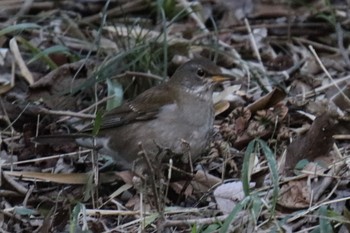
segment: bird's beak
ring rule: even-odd
[[[216,83],[222,82],[226,81],[233,80],[236,78],[228,74],[216,74],[218,75],[214,75],[210,78],[211,80],[211,82]]]

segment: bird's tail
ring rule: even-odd
[[[77,139],[86,138],[92,138],[92,136],[87,134],[65,134],[61,135],[48,135],[38,136],[32,139],[32,142],[40,144],[60,144],[71,143],[75,143]]]

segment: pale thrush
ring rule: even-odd
[[[185,63],[177,69],[169,81],[149,89],[139,95],[135,98],[108,112],[102,118],[102,123],[98,134],[94,137],[86,132],[75,134],[60,136],[55,135],[47,136],[40,136],[34,140],[40,143],[50,143],[73,139],[79,145],[85,147],[98,149],[99,153],[110,155],[120,165],[125,169],[130,169],[132,164],[138,157],[138,153],[140,149],[138,145],[141,143],[148,155],[153,157],[157,154],[159,147],[168,149],[176,154],[182,154],[184,149],[183,144],[185,141],[190,145],[189,153],[194,161],[200,154],[204,152],[209,142],[213,126],[214,116],[214,110],[212,98],[215,83],[219,81],[228,80],[229,76],[221,72],[220,68],[210,61],[203,58],[198,58]]]

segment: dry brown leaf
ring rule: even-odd
[[[338,89],[332,96],[327,95],[327,98],[333,101],[334,104],[342,110],[345,111],[349,111],[350,109],[350,84],[346,84],[348,85],[344,85],[340,92]]]
[[[337,119],[329,113],[326,113],[316,118],[308,132],[295,140],[288,146],[287,151],[285,167],[284,171],[285,171],[287,175],[291,175],[293,170],[295,166],[300,160],[305,159],[312,161],[318,157],[328,154],[332,147],[334,142],[333,136],[336,129]]]
[[[48,173],[32,172],[18,172],[4,171],[4,173],[10,176],[12,176],[24,178],[30,180],[42,181],[47,182],[52,182],[64,184],[86,184],[88,181],[91,175],[91,173],[81,173],[59,174]],[[101,176],[103,176],[102,180],[107,183],[108,182],[110,182],[115,181],[115,177],[105,176],[101,174]]]
[[[280,190],[281,195],[279,201],[279,205],[283,206],[283,207],[295,209],[296,208],[305,208],[310,205],[311,197],[317,188],[320,184],[320,182],[316,182],[319,180],[319,175],[323,175],[327,169],[326,169],[318,164],[313,162],[309,162],[300,172],[307,175],[307,177],[299,180],[290,181],[282,186],[281,191]]]
[[[126,208],[134,210],[140,210],[140,204],[141,206],[140,200],[140,196],[138,195],[133,195],[135,196],[131,197],[125,205]],[[143,211],[147,212],[148,211],[150,210],[150,206],[147,204],[143,206]]]
[[[117,176],[121,179],[127,184],[133,184],[133,180],[134,174],[130,171],[119,171],[121,172],[116,172],[111,175]]]
[[[87,78],[97,64],[96,65],[96,61],[88,60],[82,60],[77,62],[63,65],[56,69],[51,72],[34,83],[30,86],[28,100],[35,101],[42,100],[46,106],[52,109],[59,110],[77,110],[77,97],[72,95],[62,95],[65,93],[69,92],[69,91],[81,86],[86,82]],[[80,75],[74,79],[73,78],[78,70],[80,70]]]
[[[45,173],[35,172],[28,172],[22,171],[24,172],[18,172],[4,171],[7,175],[19,177],[24,178],[30,180],[38,180],[46,182],[53,182],[65,184],[85,184],[87,183],[89,179],[90,173],[82,173],[76,174],[78,173],[62,174]]]
[[[305,208],[309,206],[310,200],[310,193],[309,188],[307,184],[307,181],[308,180],[305,179],[301,180],[291,181],[281,187],[280,193],[281,193],[278,203],[281,206],[290,209],[296,209]]]
[[[32,74],[29,70],[24,61],[18,47],[17,43],[16,38],[12,38],[10,41],[10,49],[14,56],[14,58],[20,69],[21,73],[28,83],[31,85],[34,83],[33,75]]]
[[[218,102],[214,105],[215,110],[215,114],[216,116],[222,113],[227,110],[230,106],[229,102],[227,101],[222,100]]]
[[[187,181],[175,181],[177,182],[172,182],[171,181],[170,186],[177,194],[181,194],[180,193],[187,197],[188,196],[192,195],[193,191],[193,189],[192,185],[187,185],[187,186],[184,192],[182,193],[180,192],[182,192],[184,187],[187,183]]]
[[[200,170],[198,171],[197,171],[191,183],[194,188],[196,192],[206,192],[215,185],[221,182],[221,179],[210,174],[205,172],[205,171]]]
[[[267,109],[275,105],[279,102],[283,100],[286,96],[286,94],[283,90],[279,88],[275,88],[275,89],[271,91],[271,92],[257,100],[253,103],[247,106],[247,110],[248,109],[253,113],[254,113],[259,110],[266,109]]]

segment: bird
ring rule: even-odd
[[[168,81],[147,90],[137,96],[132,100],[125,102],[121,105],[107,112],[102,116],[101,123],[98,133],[94,136],[86,130],[75,134],[65,135],[45,135],[37,137],[34,141],[38,143],[49,143],[73,139],[78,146],[97,149],[99,153],[111,156],[122,170],[132,169],[134,162],[139,159],[140,144],[149,157],[154,158],[160,148],[165,148],[176,154],[184,153],[184,142],[188,143],[191,159],[195,160],[207,149],[213,129],[214,115],[213,93],[216,84],[226,80],[232,80],[232,76],[223,73],[219,67],[207,58],[197,58],[186,62],[177,69]]]

